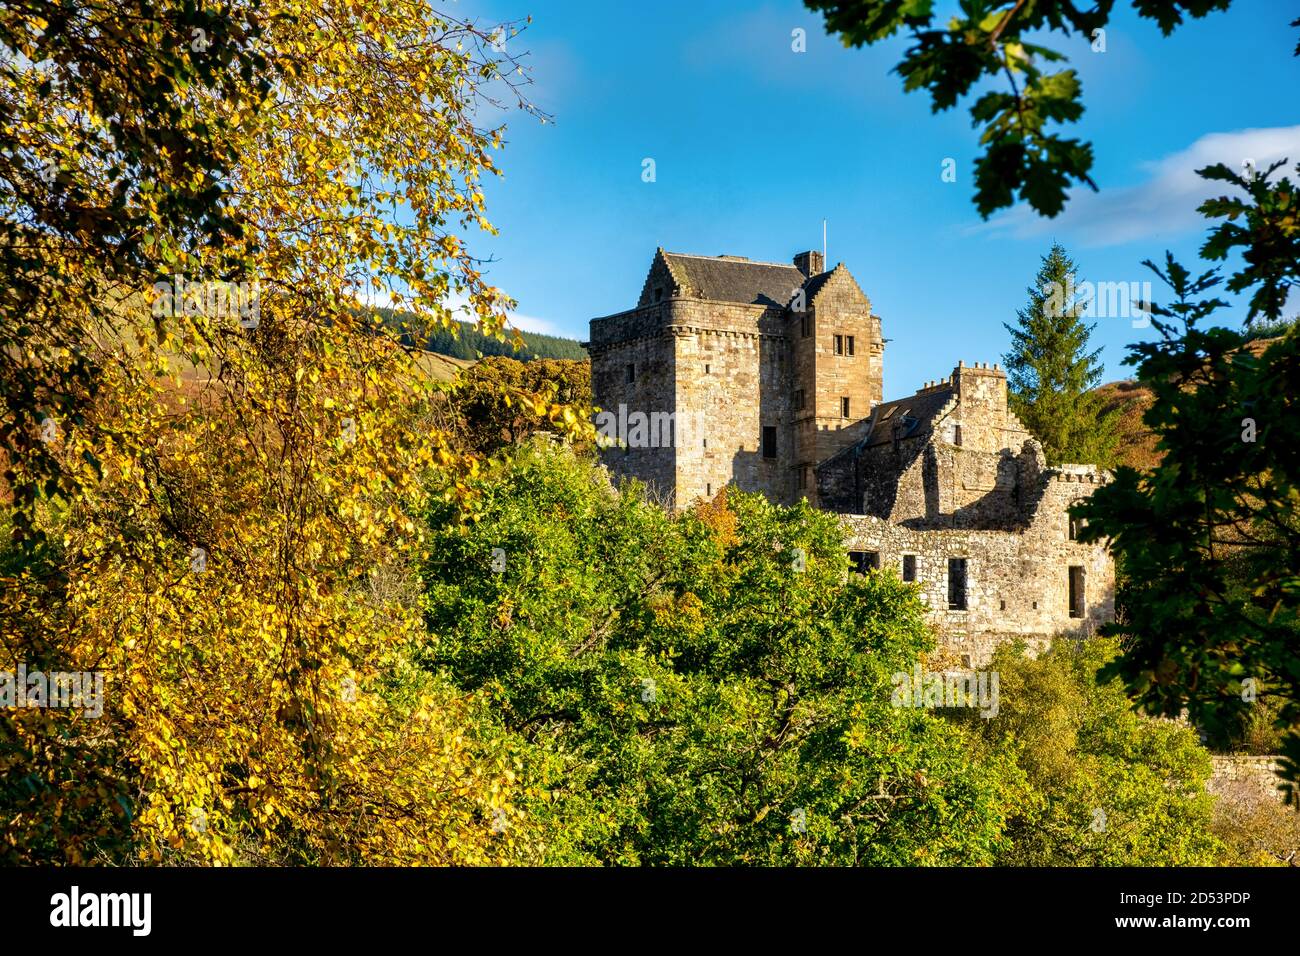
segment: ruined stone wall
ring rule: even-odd
[[[1280,788],[1282,781],[1280,757],[1274,756],[1238,756],[1212,755],[1213,771],[1206,787],[1211,793],[1226,799],[1249,802],[1272,800],[1282,801],[1285,797]]]
[[[1113,567],[1103,547],[1074,543],[1053,517],[1045,514],[1023,532],[958,529],[922,530],[896,525],[872,516],[842,515],[848,534],[848,549],[879,552],[882,568],[892,568],[901,573],[904,555],[915,555],[917,584],[943,646],[963,658],[963,667],[984,665],[998,644],[1022,637],[1034,652],[1042,651],[1056,634],[1087,635],[1113,616]],[[948,609],[948,559],[966,558],[966,611]],[[1083,567],[1084,617],[1069,616],[1069,567]]]

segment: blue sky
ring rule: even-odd
[[[892,69],[906,45],[903,39],[860,51],[845,48],[798,2],[741,3],[724,0],[605,4],[560,0],[461,0],[456,11],[486,24],[533,15],[533,23],[508,46],[532,68],[531,99],[555,118],[545,125],[522,113],[507,116],[507,145],[498,158],[505,175],[484,189],[499,237],[475,237],[471,248],[492,257],[489,279],[518,301],[518,326],[585,339],[588,319],[633,307],[656,246],[680,252],[787,262],[797,250],[821,247],[823,218],[829,220],[828,259],[848,265],[884,322],[886,399],[948,374],[957,361],[999,361],[1009,342],[1001,323],[1012,320],[1051,240],[1061,240],[1079,264],[1081,281],[1135,283],[1154,278],[1139,263],[1171,249],[1190,265],[1206,229],[1193,209],[1207,190],[1191,172],[1209,162],[1300,158],[1300,60],[1295,59],[1294,5],[1273,0],[1238,0],[1232,11],[1184,25],[1170,38],[1123,8],[1107,32],[1105,53],[1093,53],[1085,37],[1052,42],[1081,74],[1087,112],[1071,134],[1094,142],[1099,195],[1085,190],[1059,218],[1045,221],[1020,207],[982,224],[971,203],[976,137],[965,105],[934,116],[925,93],[904,94]],[[1107,379],[1128,377],[1124,346],[1145,332],[1123,317],[1096,319]],[[807,52],[792,52],[792,30],[806,30]],[[942,162],[956,160],[956,183],[942,181]],[[655,160],[656,182],[642,182],[642,162]]]

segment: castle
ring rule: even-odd
[[[1103,546],[1081,543],[1067,509],[1107,479],[1092,466],[1047,467],[1041,447],[1008,408],[1006,374],[995,365],[959,363],[949,376],[900,399],[884,402],[882,321],[844,264],[826,272],[820,252],[801,252],[788,264],[670,253],[657,250],[635,309],[591,320],[589,350],[598,426],[617,424],[621,446],[605,449],[605,462],[612,472],[640,479],[677,507],[712,496],[728,484],[787,505],[802,499],[841,516],[848,533],[851,560],[860,572],[893,565],[904,579],[918,584],[943,645],[968,667],[984,663],[998,643],[1022,637],[1036,651],[1058,634],[1085,634],[1113,616],[1114,568]]]

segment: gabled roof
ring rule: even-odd
[[[953,397],[953,389],[950,385],[876,405],[872,412],[873,427],[866,438],[867,447],[888,443],[893,439],[895,423],[900,427],[899,438],[905,438],[924,433],[932,427],[935,419]]]
[[[830,270],[811,277],[806,280],[805,287],[806,298],[808,302],[812,301],[831,277],[835,270]]]
[[[803,273],[791,264],[758,262],[731,256],[710,257],[664,252],[663,257],[682,294],[709,300],[786,307],[794,294],[806,282]]]

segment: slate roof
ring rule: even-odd
[[[811,277],[806,280],[805,289],[807,302],[811,302],[820,290],[831,277],[833,271],[827,271]]]
[[[924,433],[931,428],[936,417],[954,396],[950,386],[878,404],[872,411],[873,426],[864,441],[868,447],[880,445],[892,441],[895,422],[902,422],[902,430],[899,437],[905,438]]]
[[[805,284],[805,276],[792,264],[758,262],[732,257],[710,257],[664,252],[664,257],[683,294],[710,300],[786,307],[797,290]]]

